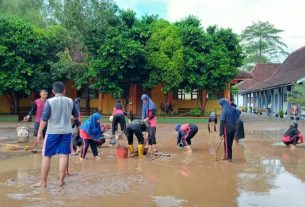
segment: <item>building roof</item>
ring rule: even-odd
[[[233,79],[238,80],[245,80],[252,79],[253,77],[252,73],[249,72],[244,70],[240,70],[239,74],[235,76],[235,78]]]
[[[259,64],[262,65],[272,65],[273,69],[269,68],[269,72],[274,71],[268,75],[267,68],[265,76],[261,74],[264,72],[259,72],[260,75],[253,73],[256,67],[252,70],[253,77],[253,81],[257,81],[257,84],[249,82],[244,84],[244,81],[237,85],[242,92],[242,93],[246,92],[250,92],[259,90],[266,89],[282,85],[288,85],[293,83],[305,77],[305,46],[291,53],[285,60],[282,64]],[[260,70],[265,70],[264,68]],[[248,81],[252,81],[252,80],[246,80]],[[261,77],[266,77],[264,78]]]
[[[257,64],[251,71],[251,73],[253,77],[251,80],[246,80],[238,84],[237,85],[237,86],[241,92],[247,91],[250,90],[255,87],[264,82],[273,74],[277,71],[277,68],[281,65],[279,64]]]

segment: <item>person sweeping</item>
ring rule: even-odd
[[[236,125],[238,118],[239,120],[240,112],[236,108],[232,107],[229,101],[223,98],[219,100],[219,103],[222,109],[221,111],[219,135],[223,137],[224,143],[224,155],[221,160],[227,160],[231,162],[232,162],[232,146],[236,131]]]
[[[157,120],[156,115],[157,110],[156,106],[149,96],[145,94],[143,94],[141,98],[142,102],[143,102],[142,107],[142,120],[145,122],[150,122],[150,125],[148,129],[149,134],[148,135],[148,145],[149,143],[148,149],[149,153],[155,153],[157,152],[156,143],[156,135],[155,137],[156,131],[156,124]]]

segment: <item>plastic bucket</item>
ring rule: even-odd
[[[126,147],[120,147],[116,148],[116,157],[120,159],[126,159],[128,156],[128,148]]]
[[[19,126],[21,127],[17,127],[16,132],[17,130],[17,139],[19,143],[29,142],[29,127],[27,126]]]

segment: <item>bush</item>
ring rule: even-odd
[[[284,114],[283,110],[280,110],[279,113],[280,118],[283,118]]]
[[[203,114],[202,113],[200,108],[195,108],[197,109],[192,109],[188,114],[195,117],[199,117]]]

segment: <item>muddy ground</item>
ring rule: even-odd
[[[191,206],[206,207],[229,207],[233,206],[250,207],[256,206],[263,207],[277,206],[282,207],[286,206],[303,207],[305,202],[305,148],[303,144],[295,149],[287,148],[281,144],[281,136],[290,123],[289,120],[267,119],[263,117],[250,115],[243,115],[246,131],[246,138],[233,147],[233,162],[223,161],[216,161],[215,157],[220,157],[222,153],[222,146],[216,154],[219,139],[216,133],[208,134],[207,124],[200,124],[198,133],[192,141],[193,154],[189,154],[176,147],[176,135],[174,129],[175,124],[157,124],[157,138],[159,153],[171,153],[170,157],[161,156],[157,157],[147,156],[141,159],[137,158],[117,159],[115,152],[115,147],[106,145],[98,150],[103,153],[101,160],[94,160],[89,152],[88,160],[80,161],[78,156],[70,156],[70,176],[66,178],[66,185],[58,188],[58,156],[53,157],[48,185],[46,189],[35,188],[31,186],[38,182],[40,171],[41,155],[22,150],[8,150],[4,146],[0,147],[0,206],[10,207],[15,206],[106,206],[119,207],[124,206],[145,207],[187,207]],[[2,125],[0,131],[1,143],[14,142],[14,126],[6,127]],[[304,135],[305,125],[302,121],[298,126]]]

